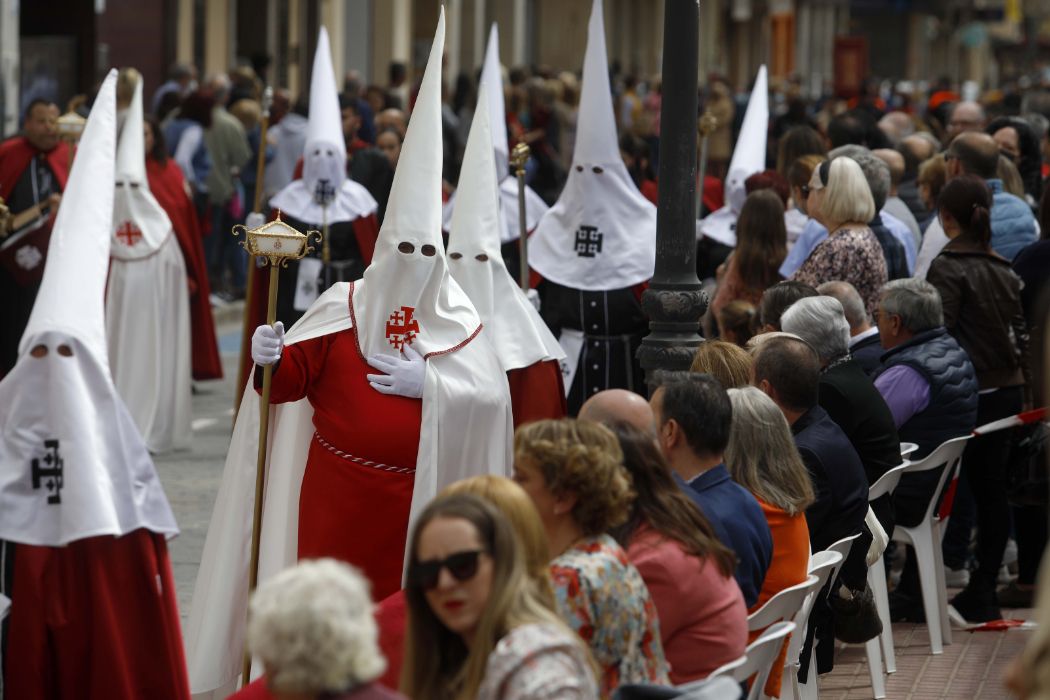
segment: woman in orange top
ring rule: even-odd
[[[767,519],[773,539],[773,556],[757,601],[749,612],[754,612],[780,591],[807,580],[810,551],[810,539],[804,513],[815,497],[810,477],[795,447],[788,424],[782,412],[771,399],[754,386],[728,390],[733,412],[729,444],[725,453],[725,461],[732,478],[746,488],[756,497]],[[779,697],[787,645],[786,641],[766,685],[765,694],[771,697]]]

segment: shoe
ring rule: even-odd
[[[1034,588],[1021,588],[1014,580],[1011,583],[998,591],[997,595],[1001,608],[1019,609],[1032,608],[1034,604]]]
[[[968,586],[949,602],[968,623],[982,623],[1002,619],[1001,612],[998,599],[994,590],[980,589]]]
[[[902,622],[925,623],[925,614],[921,600],[899,591],[893,591],[888,596],[889,600],[890,614],[891,622]]]
[[[965,588],[969,585],[970,579],[970,571],[964,567],[959,569],[953,569],[945,565],[945,583],[947,588]]]
[[[1013,582],[1015,576],[1010,571],[1007,565],[1005,564],[1000,567],[997,578],[997,584],[1002,585],[1008,585]]]

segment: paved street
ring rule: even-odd
[[[187,620],[192,592],[232,427],[233,379],[239,344],[241,306],[236,304],[216,312],[218,329],[226,377],[223,381],[201,384],[193,398],[194,416],[194,442],[191,450],[160,456],[155,461],[181,529],[181,534],[170,546],[183,623]],[[1002,685],[1001,677],[1009,661],[1019,653],[1030,633],[1023,630],[972,633],[956,631],[953,643],[937,658],[929,654],[928,638],[925,625],[895,624],[894,628],[898,671],[887,678],[887,697],[896,700],[918,700],[972,698],[987,700],[1009,697]],[[835,671],[821,679],[821,697],[830,700],[851,700],[855,698],[871,698],[870,680],[862,646],[853,646],[840,651]],[[1029,619],[1032,611],[1008,611],[1009,618]]]

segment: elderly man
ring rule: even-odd
[[[984,109],[978,102],[964,101],[955,105],[950,114],[947,126],[946,142],[951,143],[956,137],[965,132],[979,132],[983,130],[987,122],[987,118]]]
[[[735,552],[738,562],[735,577],[749,609],[756,602],[772,557],[772,537],[762,509],[753,495],[731,479],[723,460],[723,453],[728,442],[732,409],[726,390],[711,375],[688,372],[666,372],[658,377],[659,386],[652,396],[651,403],[659,445],[684,491],[710,520],[720,540]]]
[[[781,325],[785,332],[794,333],[812,346],[818,353],[822,367],[819,382],[818,403],[844,432],[860,458],[870,486],[887,471],[901,464],[899,440],[892,416],[884,400],[859,365],[849,354],[849,326],[840,303],[832,297],[819,296],[798,301],[784,313]],[[884,530],[893,531],[893,509],[889,498],[884,496],[872,503],[872,508]]]
[[[645,433],[652,433],[654,429],[654,419],[652,409],[648,401],[637,393],[623,389],[607,389],[591,396],[582,406],[577,416],[578,420],[585,420],[605,424],[624,422]]]
[[[872,326],[862,299],[851,283],[842,281],[831,281],[818,286],[817,290],[820,294],[837,299],[842,306],[847,321],[850,327],[849,353],[870,378],[879,366],[883,349],[880,343],[877,326]]]
[[[874,384],[888,404],[901,439],[919,445],[911,459],[922,459],[945,441],[971,432],[976,423],[978,388],[975,369],[965,351],[944,327],[941,300],[936,288],[923,280],[913,279],[892,281],[882,288],[878,314],[879,336],[886,351]],[[892,496],[897,522],[905,527],[921,523],[940,475],[940,470],[904,475]],[[919,621],[924,619],[914,558],[909,556],[900,582],[891,599],[892,619]]]
[[[905,160],[903,155],[896,150],[888,149],[877,149],[871,152],[876,157],[883,161],[889,169],[890,177],[890,189],[883,209],[885,213],[894,217],[904,223],[912,235],[915,242],[914,250],[916,251],[921,244],[922,236],[918,221],[908,206],[899,195],[899,188],[905,172]]]

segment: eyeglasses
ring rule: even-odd
[[[409,583],[429,592],[437,587],[442,569],[447,569],[452,576],[459,582],[468,581],[476,575],[479,563],[479,556],[484,553],[483,549],[470,551],[457,552],[442,560],[429,560],[417,562],[410,567],[409,578]]]

